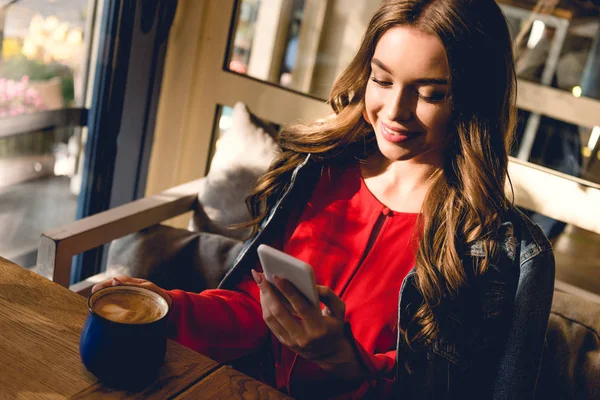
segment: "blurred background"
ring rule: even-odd
[[[83,107],[91,50],[85,40],[90,38],[92,2],[85,0],[3,0],[0,7],[0,112],[1,124],[18,124],[12,131],[5,128],[0,136],[0,217],[4,228],[0,241],[0,254],[25,265],[34,265],[39,232],[75,220],[80,183],[78,160],[82,155],[82,130],[74,127],[59,126],[24,132],[29,121],[22,117],[54,110]]]

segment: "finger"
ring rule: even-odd
[[[294,309],[289,301],[281,292],[275,285],[271,284],[271,288],[273,289],[273,294],[279,299],[282,304],[290,313],[291,314],[297,317],[298,317],[298,315],[295,309]],[[255,271],[258,275],[259,273],[261,277],[266,280],[266,278],[262,272],[262,274]]]
[[[300,323],[296,320],[288,309],[279,307],[271,302],[262,304],[261,305],[265,311],[263,315],[265,322],[280,342],[288,347],[293,347],[295,344],[295,338],[303,334],[303,329]]]
[[[271,331],[274,334],[281,344],[288,346],[290,345],[290,338],[289,334],[276,318],[272,316],[271,312],[269,307],[263,307],[263,318],[268,327]]]
[[[324,303],[329,314],[336,319],[345,320],[345,311],[346,307],[344,302],[329,288],[321,285],[317,285],[317,291],[321,302]]]
[[[123,285],[128,285],[127,281],[132,278],[130,278],[125,276],[118,276],[120,277],[115,277],[98,283],[92,287],[92,293],[104,288],[109,287]]]
[[[124,284],[140,284],[144,283],[149,282],[148,280],[126,276],[120,275],[122,276],[117,276],[113,278],[119,281]]]
[[[321,317],[320,309],[313,304],[290,282],[286,279],[282,279],[276,276],[274,278],[277,287],[290,303],[299,316],[311,324],[319,322]]]
[[[104,281],[103,281],[96,284],[92,287],[91,292],[93,293],[103,288],[113,286],[113,279],[109,279]]]
[[[294,337],[300,334],[303,330],[301,324],[297,321],[289,310],[285,307],[285,303],[281,300],[276,292],[276,290],[266,279],[263,274],[252,270],[252,274],[260,289],[260,296],[261,306],[263,309],[263,315],[277,320],[278,322],[285,330],[290,337]]]

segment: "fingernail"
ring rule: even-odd
[[[113,278],[113,286],[119,285],[124,283],[123,282],[116,278]]]
[[[261,284],[263,279],[261,275],[253,269],[252,268],[251,272],[254,279],[257,284]]]

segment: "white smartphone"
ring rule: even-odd
[[[275,275],[292,283],[309,301],[318,306],[319,302],[315,279],[312,267],[308,264],[294,257],[267,245],[262,244],[257,247],[258,254],[266,279],[274,285],[273,275]]]

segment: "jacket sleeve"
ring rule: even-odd
[[[168,292],[173,301],[168,324],[169,337],[178,342],[219,362],[228,362],[248,354],[254,350],[261,344],[268,334],[268,329],[262,317],[262,312],[259,297],[259,288],[248,274],[234,290],[207,290],[200,293],[192,293],[176,290]]]
[[[546,250],[541,253],[522,263],[514,301],[513,316],[509,330],[504,351],[500,358],[500,363],[494,386],[493,400],[510,399],[533,399],[535,393],[553,295],[555,267],[554,256],[551,250]]]

